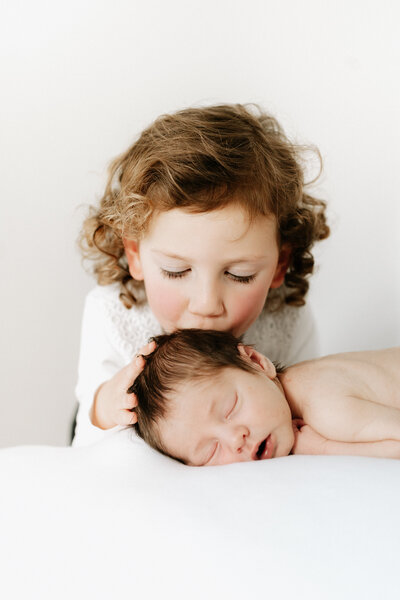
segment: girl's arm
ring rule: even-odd
[[[295,442],[292,450],[292,454],[330,455],[353,455],[371,457],[400,459],[400,441],[388,439],[379,441],[369,442],[342,442],[328,439],[323,437],[308,425],[302,425],[298,423],[294,428],[295,434]]]
[[[99,441],[104,435],[103,431],[119,426],[129,425],[135,421],[132,409],[136,404],[135,394],[128,394],[127,390],[143,368],[143,359],[132,356],[137,349],[130,354],[121,341],[118,328],[121,321],[119,307],[119,297],[110,290],[97,287],[89,293],[86,299],[82,323],[81,344],[76,394],[80,404],[77,416],[77,425],[73,445],[77,446]],[[152,344],[140,349],[138,354],[145,354],[152,350]]]
[[[104,436],[103,431],[92,423],[92,405],[96,392],[103,383],[115,375],[125,364],[123,358],[114,345],[110,333],[110,321],[104,303],[99,295],[98,288],[94,288],[86,297],[82,321],[77,385],[75,391],[79,404],[77,423],[73,445],[77,446],[86,445],[101,440]]]

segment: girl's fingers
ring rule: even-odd
[[[134,380],[141,371],[142,371],[145,364],[145,359],[140,355],[136,355],[128,366],[127,373],[127,378],[131,381],[131,385],[132,384]]]
[[[138,353],[133,359],[131,363],[127,366],[127,380],[130,388],[136,378],[141,372],[145,364],[145,358],[143,357],[150,353],[155,349],[156,345],[154,341],[152,341],[141,348]]]
[[[124,380],[121,379],[121,388],[128,394],[134,393],[132,387],[136,379],[143,369],[145,363],[145,359],[141,356],[136,356],[129,365],[125,366]],[[120,408],[125,408],[126,398],[124,394],[120,403]]]
[[[147,355],[154,351],[156,347],[156,343],[154,340],[148,343],[139,350],[138,354]]]
[[[129,394],[125,394],[123,401],[121,405],[121,408],[125,410],[130,410],[138,406],[138,401],[136,396],[133,392]]]
[[[144,356],[150,353],[155,349],[156,345],[154,341],[152,341],[141,348],[130,364],[128,366],[129,379],[132,379],[132,384],[133,381],[142,370],[145,364],[145,360]]]
[[[121,408],[127,410],[131,409],[137,406],[137,399],[132,390],[130,391],[136,379],[143,369],[146,362],[144,356],[154,351],[156,344],[153,340],[141,348],[138,353],[129,364],[125,367],[124,380],[121,379],[121,383],[125,389],[126,392],[120,405]]]
[[[137,416],[136,412],[128,410],[120,410],[117,417],[118,421],[118,425],[123,426],[133,425],[138,422],[137,421]]]

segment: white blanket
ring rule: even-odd
[[[349,457],[292,457],[218,467],[188,467],[160,455],[149,448],[130,431],[121,431],[96,445],[84,448],[23,447],[1,450],[0,455],[1,496],[0,501],[0,596],[6,600],[49,599],[55,600],[152,599],[217,599],[331,600],[393,598],[398,596],[398,567],[400,552],[400,461]]]

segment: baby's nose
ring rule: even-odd
[[[234,432],[232,438],[232,451],[236,454],[240,454],[243,452],[246,445],[248,433],[248,429],[244,427],[239,427]]]

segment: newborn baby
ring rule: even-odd
[[[348,454],[379,457],[400,458],[400,347],[378,351],[338,354],[300,363],[288,368],[281,368],[249,346],[245,346],[229,333],[215,331],[187,329],[154,338],[157,346],[146,358],[145,368],[128,391],[136,394],[136,428],[140,436],[154,448],[189,465],[207,466],[266,459],[294,454]]]

